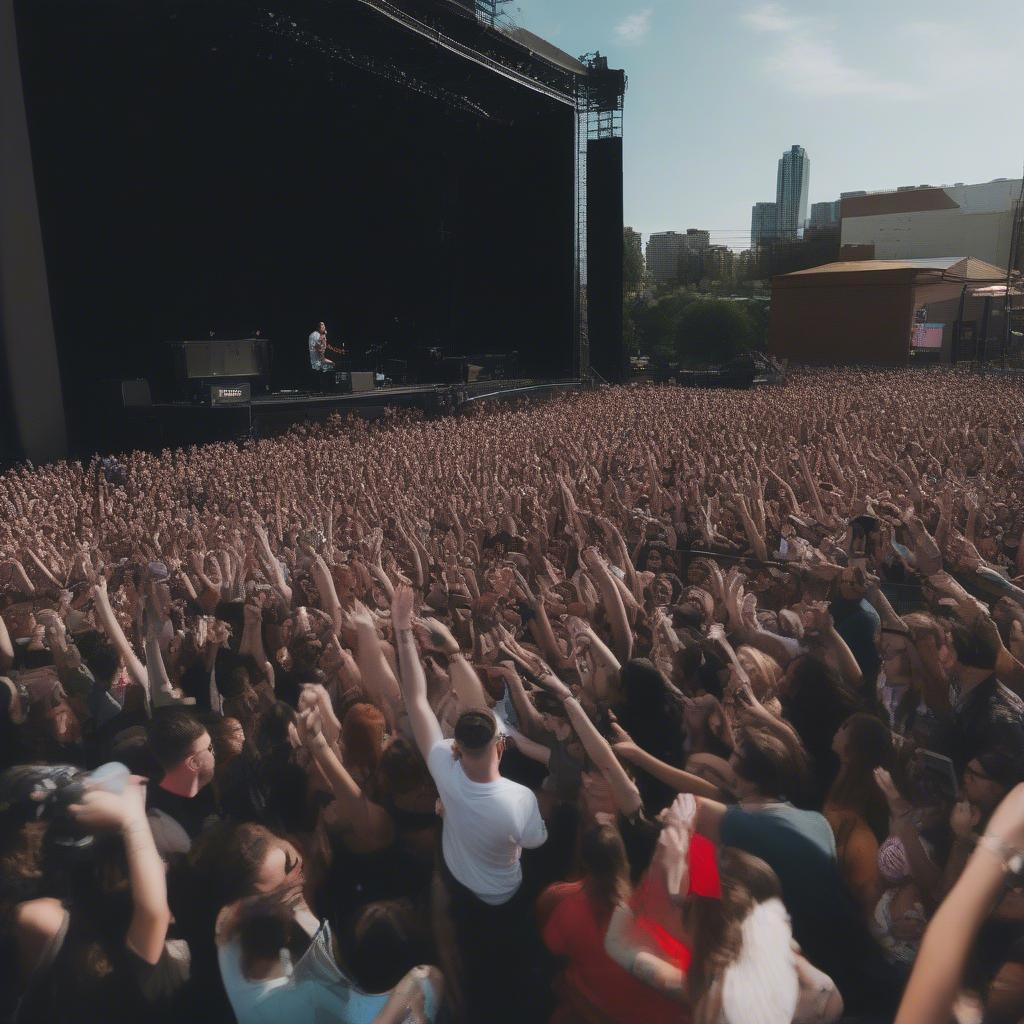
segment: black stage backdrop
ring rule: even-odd
[[[283,384],[302,379],[308,333],[320,318],[357,353],[384,343],[393,357],[408,358],[434,344],[449,354],[519,350],[524,371],[555,376],[569,371],[572,363],[573,308],[574,118],[570,108],[445,51],[354,0],[273,3],[273,11],[245,3],[93,0],[18,0],[16,10],[26,104],[61,375],[79,451],[90,434],[90,400],[105,379],[148,375],[158,396],[171,390],[167,342],[181,338],[250,336],[258,329],[275,343],[275,382]]]

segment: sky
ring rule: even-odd
[[[624,222],[641,232],[709,228],[713,242],[739,249],[748,246],[752,203],[774,200],[778,157],[793,144],[803,145],[811,161],[809,203],[833,200],[843,191],[893,189],[900,185],[969,183],[1020,177],[1024,163],[1024,120],[1019,103],[1019,62],[1024,52],[1024,1],[1016,0],[836,0],[746,3],[742,0],[512,0],[504,8],[512,20],[575,56],[598,50],[629,76],[624,113]]]

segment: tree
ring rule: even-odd
[[[658,361],[666,362],[675,357],[675,339],[678,322],[684,308],[696,299],[693,293],[678,289],[651,301],[638,304],[633,317],[639,350]]]
[[[743,304],[712,298],[703,298],[691,302],[681,311],[675,326],[675,352],[680,362],[686,364],[713,364],[722,363],[751,348],[754,340],[753,326]]]
[[[645,266],[640,234],[629,227],[625,227],[623,237],[623,285],[624,295],[628,297],[641,289],[644,281]]]

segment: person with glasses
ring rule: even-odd
[[[162,771],[162,778],[157,772],[149,784],[147,810],[152,815],[154,811],[162,812],[179,824],[191,841],[197,837],[211,817],[217,813],[213,790],[209,784],[214,779],[215,763],[214,746],[211,736],[195,715],[182,708],[162,708],[155,711],[147,729],[147,739],[150,752]]]

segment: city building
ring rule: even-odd
[[[719,245],[710,245],[703,255],[703,272],[706,277],[712,280],[721,280],[730,278],[733,274],[735,263],[735,254],[727,246]]]
[[[751,227],[751,248],[756,249],[771,242],[776,236],[777,228],[777,206],[775,202],[757,202],[752,206]]]
[[[680,259],[686,251],[686,235],[677,231],[654,232],[649,236],[646,248],[646,261],[649,280],[654,284],[663,284],[678,281]]]
[[[686,250],[688,253],[701,254],[707,251],[710,245],[710,232],[702,229],[688,228],[686,234]]]
[[[810,160],[802,146],[794,145],[782,155],[778,162],[776,195],[777,217],[777,236],[782,239],[796,238],[803,228],[807,217],[808,194],[810,171]]]
[[[684,233],[672,231],[652,233],[649,237],[646,249],[647,271],[649,279],[654,285],[679,281],[691,282],[699,280],[704,276],[703,263],[704,255],[711,247],[709,230],[690,228]]]
[[[957,183],[951,186],[905,186],[893,191],[865,193],[844,193],[841,199],[840,259],[916,259],[936,257],[972,257],[1006,269],[1009,260],[1016,204],[1021,190],[1021,179],[996,179],[988,183],[972,184]]]
[[[807,227],[814,228],[824,228],[839,225],[841,200],[813,203],[810,208],[810,217]]]

